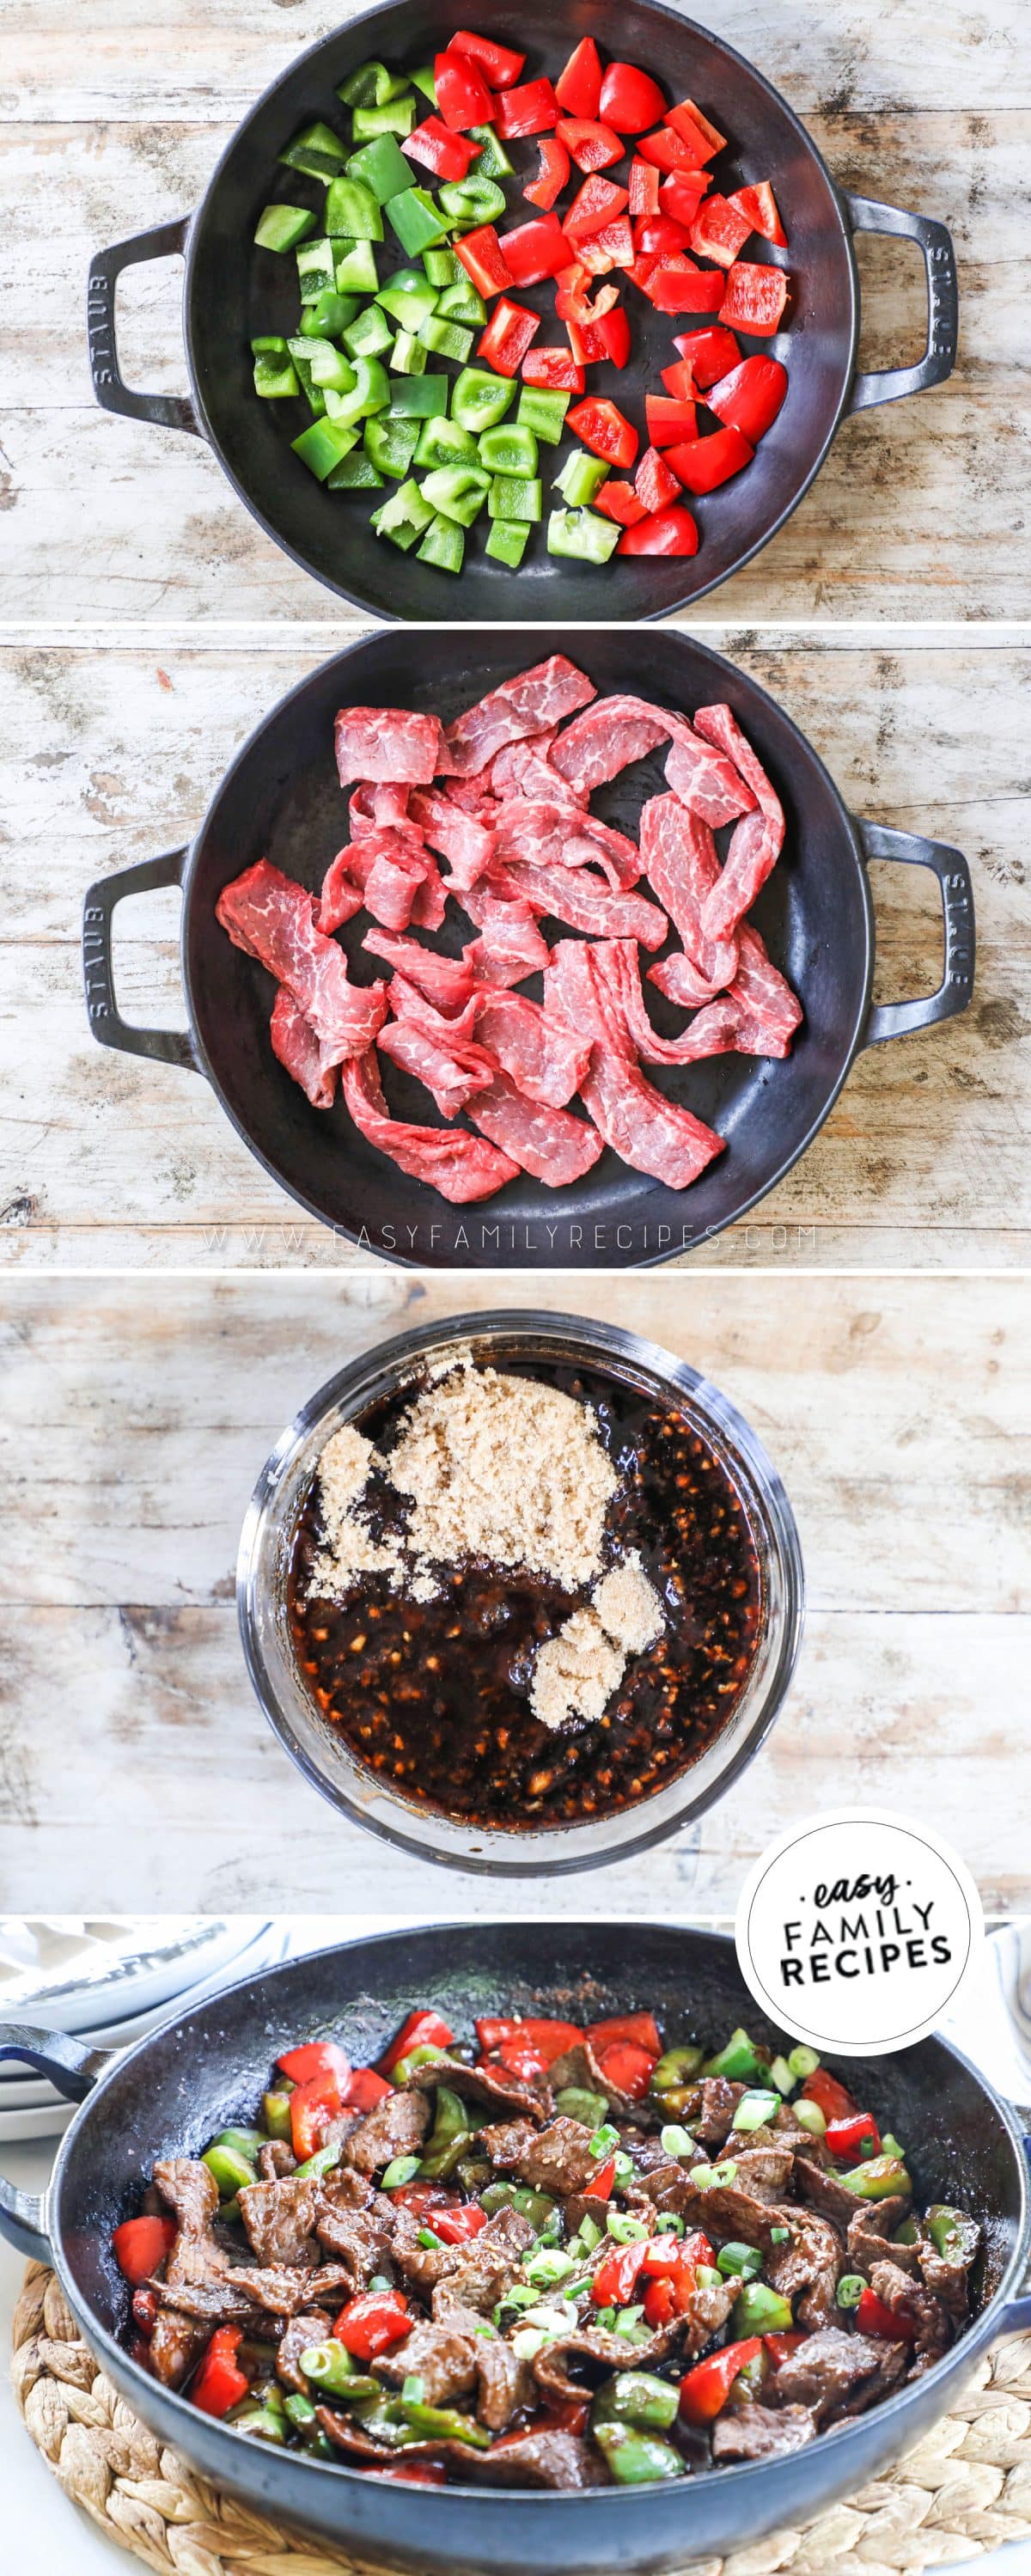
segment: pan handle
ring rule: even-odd
[[[866,1047],[925,1028],[963,1012],[972,997],[975,961],[975,934],[973,888],[968,864],[962,853],[947,845],[859,818],[857,824],[865,860],[884,860],[927,867],[938,877],[942,895],[945,939],[944,978],[935,993],[917,1000],[886,1005],[871,1005],[859,1045]]]
[[[954,245],[946,225],[933,218],[847,193],[843,200],[851,229],[913,239],[920,245],[925,261],[928,292],[928,344],[923,358],[913,366],[878,372],[856,373],[846,409],[851,413],[924,390],[947,379],[955,365],[958,346],[958,285]]]
[[[85,2048],[79,2041],[67,2035],[18,2024],[0,2023],[0,2061],[12,2060],[29,2065],[48,2078],[65,2099],[81,2102],[110,2063],[110,2052]],[[26,2256],[43,2261],[52,2260],[48,2223],[48,2196],[23,2192],[0,2177],[0,2234]]]
[[[118,276],[125,268],[166,256],[183,255],[192,216],[185,216],[156,227],[95,254],[90,263],[87,296],[87,338],[94,395],[103,408],[138,420],[204,435],[190,396],[146,394],[126,386],[118,364],[116,328],[116,289]]]
[[[128,895],[181,884],[189,849],[185,845],[148,861],[136,863],[97,882],[86,893],[83,916],[83,968],[86,1002],[91,1031],[98,1042],[127,1052],[196,1071],[201,1069],[189,1033],[138,1027],[124,1021],[118,1009],[113,978],[112,945],[113,914],[119,902]]]

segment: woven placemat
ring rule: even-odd
[[[212,2488],[137,2420],[82,2341],[52,2272],[30,2263],[14,2317],[11,2380],[28,2431],[67,2493],[104,2532],[162,2576],[336,2576],[340,2570],[374,2576],[368,2565],[342,2550],[288,2534]],[[805,2525],[782,2530],[726,2556],[693,2562],[687,2576],[917,2576],[1031,2535],[1031,2334],[1009,2339],[986,2355],[949,2413],[887,2474]]]

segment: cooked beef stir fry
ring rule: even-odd
[[[776,2057],[739,2030],[710,2058],[698,2044],[667,2045],[647,2010],[581,2028],[556,2019],[480,2018],[467,2044],[432,2010],[414,2010],[376,2068],[353,2068],[343,2045],[317,2040],[284,2053],[254,2123],[225,2128],[200,2157],[158,2161],[140,2214],[114,2231],[114,2253],[132,2289],[133,2354],[157,2378],[242,2434],[372,2472],[424,2482],[570,2489],[677,2478],[726,2462],[760,2461],[800,2446],[929,2369],[966,2326],[980,2227],[952,2206],[917,2209],[904,2149],[803,2046]]]

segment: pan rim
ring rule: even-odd
[[[671,603],[625,618],[626,625],[651,624],[682,614],[743,571],[780,532],[805,497],[824,464],[842,422],[856,375],[861,317],[861,293],[857,259],[844,195],[808,130],[784,96],[748,58],[711,29],[662,0],[638,0],[651,15],[714,46],[735,70],[743,70],[760,85],[770,103],[785,117],[824,181],[843,249],[848,280],[848,346],[840,394],[822,446],[798,488],[772,523],[721,573],[696,586]],[[359,590],[316,569],[300,549],[282,536],[251,496],[228,461],[201,390],[195,358],[192,300],[196,262],[213,193],[251,125],[285,82],[339,39],[339,27],[296,54],[285,70],[258,95],[221,152],[188,226],[185,244],[182,315],[183,340],[192,399],[204,435],[229,483],[255,523],[296,566],[332,595],[391,626],[420,626],[428,621],[397,616]],[[371,26],[394,15],[396,0],[377,0],[348,23],[350,30]],[[571,617],[565,622],[579,628],[592,622]],[[530,626],[537,621],[529,617],[516,622]],[[456,610],[455,625],[465,623]],[[495,620],[476,621],[490,627]]]

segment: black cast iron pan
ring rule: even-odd
[[[792,109],[754,68],[715,35],[659,0],[572,0],[558,12],[543,0],[483,0],[470,15],[479,29],[528,53],[528,70],[557,76],[574,42],[590,31],[606,55],[632,59],[650,70],[676,100],[694,96],[732,140],[717,166],[720,187],[768,176],[784,215],[793,288],[789,330],[775,342],[745,342],[785,357],[791,384],[784,408],[746,472],[697,505],[702,544],[693,560],[614,558],[604,570],[551,559],[534,539],[517,573],[486,559],[477,536],[460,580],[436,572],[374,536],[363,495],[327,495],[289,450],[289,441],[309,419],[307,405],[258,401],[253,392],[250,340],[255,332],[294,330],[298,312],[293,259],[254,251],[255,221],[271,196],[321,206],[319,190],[276,165],[276,155],[309,120],[338,114],[335,87],[370,56],[408,68],[430,58],[470,16],[464,0],[404,1],[368,10],[302,55],[259,101],[224,152],[195,215],[159,226],[94,257],[88,281],[88,335],[94,390],[104,408],[207,437],[239,496],[271,538],[325,585],[380,617],[474,621],[663,617],[731,576],[775,534],[813,481],[842,418],[868,406],[926,389],[950,375],[957,349],[957,285],[953,244],[943,223],[840,191]],[[928,281],[928,347],[919,364],[875,374],[858,374],[859,291],[853,232],[875,231],[913,239],[923,251]],[[119,372],[115,312],[117,277],[134,263],[175,254],[185,259],[183,327],[190,397],[151,396],[126,387]],[[629,286],[634,352],[629,368],[592,367],[589,389],[626,404],[644,431],[643,394],[675,356],[672,336],[691,322],[661,316]],[[565,341],[547,287],[522,296],[545,315],[541,343]],[[537,167],[537,152],[516,147],[523,177]],[[523,200],[508,182],[514,222]]]
[[[731,1940],[707,1930],[634,1925],[521,1923],[406,1930],[289,1962],[188,2010],[113,2064],[71,2039],[0,2024],[0,2057],[33,2064],[82,2107],[60,2146],[49,2191],[40,2200],[0,2183],[0,2231],[26,2252],[52,2264],[85,2338],[133,2409],[206,2477],[277,2520],[307,2528],[378,2564],[438,2576],[552,2576],[557,2567],[575,2576],[657,2576],[691,2558],[720,2554],[813,2513],[877,2475],[945,2411],[988,2343],[1031,2326],[1031,2298],[1018,2296],[1031,2233],[1026,2170],[1019,2121],[956,2050],[938,2037],[875,2065],[875,2098],[882,2125],[905,2138],[919,2197],[959,2202],[983,2223],[987,2244],[973,2327],[923,2379],[791,2456],[661,2486],[573,2495],[414,2488],[281,2453],[238,2436],[155,2383],[122,2348],[129,2295],[108,2248],[113,2227],[134,2211],[158,2153],[195,2154],[226,2121],[252,2115],[279,2050],[310,2035],[345,2029],[356,2059],[375,2058],[413,2003],[434,2005],[464,2031],[475,2013],[506,2006],[587,2017],[650,2005],[676,2034],[712,2041],[738,2023],[780,2045],[741,1981]]]
[[[304,1208],[365,1250],[424,1266],[584,1268],[651,1263],[705,1242],[756,1204],[792,1166],[819,1130],[859,1050],[924,1028],[965,1008],[973,988],[974,903],[967,862],[953,848],[851,818],[817,755],[775,701],[726,660],[683,633],[641,634],[614,627],[576,634],[554,629],[467,635],[454,628],[372,635],[315,671],[277,706],[235,758],[192,844],[99,881],[85,898],[84,971],[90,1026],[101,1043],[204,1073],[256,1158]],[[434,708],[446,718],[531,660],[570,648],[601,691],[630,690],[685,711],[725,697],[733,708],[786,804],[786,851],[763,891],[754,918],[802,1000],[807,1018],[785,1063],[726,1055],[691,1068],[649,1068],[650,1078],[728,1138],[728,1149],[687,1193],[673,1193],[605,1153],[582,1184],[553,1192],[525,1176],[479,1207],[452,1208],[425,1184],[409,1180],[356,1133],[343,1107],[316,1112],[271,1053],[272,979],[231,945],[214,918],[222,887],[261,855],[314,888],[346,833],[346,807],[332,759],[333,714],[343,701]],[[937,874],[946,929],[943,983],[929,998],[872,1007],[875,930],[867,861],[915,862]],[[183,887],[181,963],[190,1034],[134,1028],[118,1012],[112,969],[112,917],[123,896],[174,883]],[[642,800],[665,786],[662,752],[621,775],[594,803],[608,820],[635,833]],[[386,1064],[383,1082],[395,1114],[432,1125],[438,1116],[424,1089]],[[360,982],[385,971],[360,947],[362,916],[343,935]],[[671,1034],[682,1020],[647,986],[657,1024]],[[436,943],[458,950],[470,930],[455,923]]]

